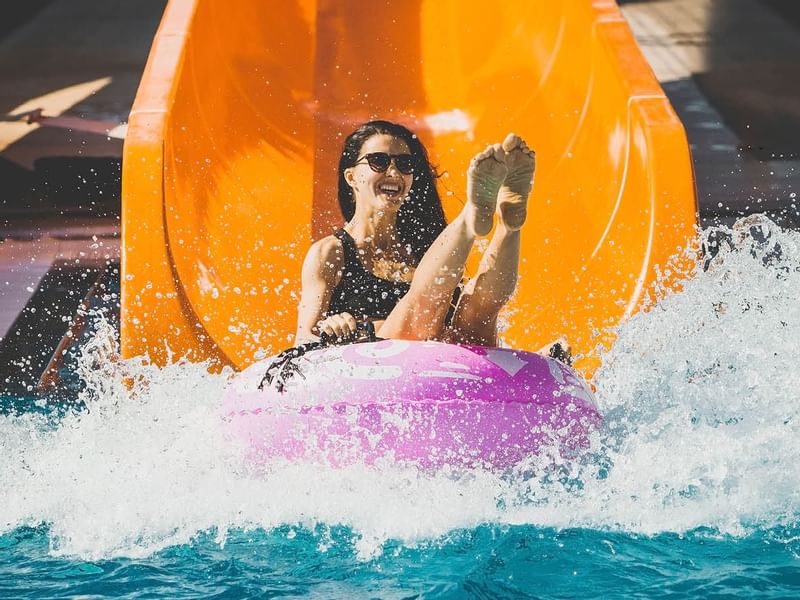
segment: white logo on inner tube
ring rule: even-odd
[[[527,362],[519,358],[517,354],[511,351],[495,349],[487,349],[486,359],[503,370],[511,377],[515,376],[519,371],[523,369]]]
[[[422,377],[433,377],[457,379],[476,380],[481,380],[483,377],[467,373],[447,371],[429,370],[418,373]]]

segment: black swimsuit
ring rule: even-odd
[[[334,236],[341,241],[344,255],[344,264],[340,281],[333,291],[327,314],[332,315],[346,312],[358,319],[384,320],[399,301],[410,290],[410,283],[389,280],[378,277],[365,268],[360,258],[354,239],[343,228],[335,231]],[[456,287],[451,308],[445,322],[450,323],[461,290]]]
[[[344,264],[340,281],[333,291],[328,311],[329,315],[347,312],[357,318],[385,319],[398,302],[410,289],[410,283],[393,281],[377,277],[365,268],[359,257],[354,239],[343,229],[339,229],[333,234],[341,241],[344,255]]]

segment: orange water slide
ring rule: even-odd
[[[123,166],[123,249],[122,352],[128,357],[147,353],[158,364],[182,356],[242,368],[260,356],[292,345],[302,260],[310,242],[332,232],[342,221],[336,205],[336,167],[343,137],[359,123],[375,117],[401,122],[418,131],[443,175],[440,181],[448,216],[454,216],[464,202],[465,170],[472,154],[512,130],[524,136],[538,154],[529,221],[523,231],[523,260],[519,287],[508,312],[504,341],[515,348],[536,349],[559,335],[566,334],[590,371],[597,342],[610,339],[610,328],[638,309],[660,265],[695,236],[696,204],[690,156],[684,130],[645,61],[614,0],[543,0],[486,2],[473,0],[346,1],[170,0],[156,37],[130,118]]]

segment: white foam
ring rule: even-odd
[[[671,295],[623,324],[595,379],[600,406],[607,415],[607,430],[595,440],[596,459],[563,466],[542,476],[534,459],[513,475],[500,476],[482,472],[426,474],[392,465],[377,470],[356,466],[341,470],[304,465],[271,464],[256,473],[241,460],[238,450],[223,439],[217,410],[228,375],[209,375],[203,366],[179,363],[162,370],[135,362],[107,364],[96,370],[88,356],[81,364],[88,410],[69,415],[53,428],[42,415],[0,416],[0,533],[24,525],[50,524],[53,554],[76,555],[88,560],[112,556],[145,556],[170,545],[187,543],[200,532],[215,530],[222,543],[229,528],[271,528],[283,525],[344,525],[353,529],[357,554],[366,560],[376,555],[390,538],[409,546],[483,523],[621,529],[640,533],[683,532],[702,525],[735,535],[797,519],[800,505],[800,372],[796,366],[800,341],[800,236],[761,223],[765,244],[739,231],[736,249],[723,249],[711,270],[693,272],[680,293]],[[107,330],[92,343],[100,346]]]

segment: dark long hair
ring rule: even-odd
[[[355,200],[353,191],[345,179],[345,170],[355,165],[364,142],[373,135],[386,134],[402,140],[406,143],[411,154],[416,158],[418,166],[414,169],[413,182],[408,197],[399,210],[396,223],[399,239],[403,245],[410,247],[412,254],[418,262],[444,228],[446,224],[442,203],[436,187],[435,180],[438,176],[435,169],[430,163],[426,149],[416,135],[402,125],[382,120],[374,120],[361,125],[346,138],[338,166],[338,199],[341,211],[346,221],[350,221],[355,213]]]

